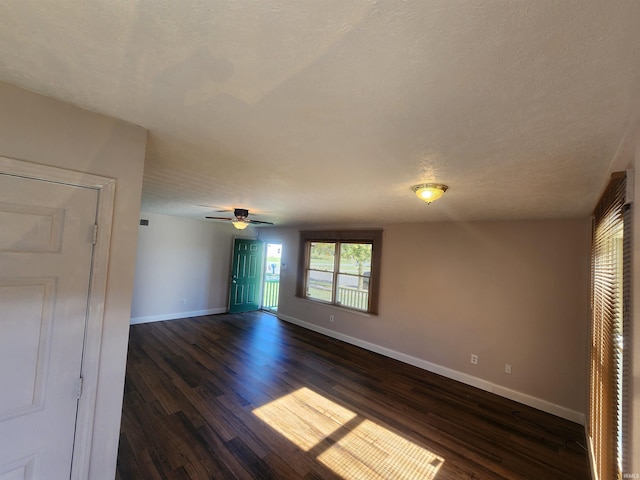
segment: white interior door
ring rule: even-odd
[[[89,290],[98,192],[94,189],[0,174],[0,480],[35,479],[70,479]]]

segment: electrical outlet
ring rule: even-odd
[[[184,298],[182,298],[181,303],[182,305],[186,305],[186,299]]]
[[[511,374],[512,372],[512,368],[510,364],[505,364],[505,374]]]
[[[477,365],[478,363],[478,355],[474,354],[471,354],[471,362],[472,364]]]
[[[331,322],[334,322],[334,315],[332,314],[330,314],[329,318]]]

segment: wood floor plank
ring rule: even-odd
[[[484,479],[533,480],[590,478],[582,426],[480,390],[287,323],[263,311],[243,314],[224,314],[131,326],[130,341],[117,472],[117,480],[178,479],[419,479],[423,480]]]

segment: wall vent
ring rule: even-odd
[[[149,226],[149,220],[147,219],[140,219],[140,225],[143,226]]]

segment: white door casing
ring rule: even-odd
[[[0,157],[0,479],[57,478],[86,479],[88,475],[99,362],[109,245],[115,186],[115,180]],[[82,395],[78,402],[79,378],[83,378]]]

